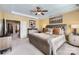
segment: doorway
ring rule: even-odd
[[[13,38],[20,37],[20,21],[8,20],[6,20],[6,34],[11,35]]]

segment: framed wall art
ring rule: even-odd
[[[63,16],[55,16],[57,17],[53,17],[49,18],[49,24],[60,23],[64,22],[63,21]]]
[[[29,20],[29,27],[31,28],[35,28],[36,26],[36,21],[34,20]]]

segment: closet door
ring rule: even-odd
[[[24,21],[20,21],[20,38],[26,38],[27,36],[27,23]]]

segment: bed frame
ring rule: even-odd
[[[30,43],[31,43],[37,48],[45,54],[47,55],[52,54],[53,54],[53,53],[48,42],[44,40],[43,39],[43,38],[38,37],[32,34],[28,34],[29,39]],[[63,28],[65,31],[65,28],[66,24],[58,24],[56,25],[47,25],[46,28]]]

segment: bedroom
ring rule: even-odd
[[[20,29],[20,35],[19,39],[18,37],[15,38],[11,37],[15,40],[11,40],[15,42],[12,44],[17,44],[18,44],[19,47],[18,49],[17,45],[16,46],[16,50],[14,47],[14,50],[12,45],[12,51],[7,52],[7,53],[5,52],[4,54],[23,54],[27,55],[36,54],[42,54],[44,53],[50,55],[48,54],[61,55],[65,54],[72,55],[79,54],[78,52],[79,52],[78,48],[79,44],[78,36],[79,34],[79,8],[78,4],[52,4],[48,5],[50,4],[44,4],[46,5],[42,4],[41,5],[39,4],[22,4],[24,5],[18,4],[19,5],[13,4],[12,5],[6,4],[1,4],[0,7],[1,5],[0,18],[0,28],[1,26],[0,30],[2,29],[1,24],[3,19],[4,19],[6,24],[6,20],[10,20],[19,21],[21,22]],[[25,44],[27,43],[27,42],[29,38],[30,43],[28,43],[33,46],[34,47],[30,47],[23,44],[21,45],[24,45],[24,46],[20,47],[20,45],[17,43],[20,43],[26,42]],[[35,49],[31,51],[31,48],[33,48]],[[57,52],[59,49],[59,54],[57,54]],[[5,33],[6,31],[7,30],[2,31]],[[24,48],[25,46],[26,48],[24,49],[23,50],[22,47]],[[67,48],[69,48],[70,47],[69,51]],[[21,38],[23,41],[21,42]],[[28,47],[29,47],[30,48],[29,49],[27,48]],[[72,38],[76,38],[77,39],[75,39]],[[77,50],[77,51],[74,50],[78,49]],[[35,51],[36,49],[37,51],[37,52]],[[22,7],[25,6],[27,7]],[[74,39],[73,40],[72,40],[70,39]],[[1,30],[0,32],[2,32]],[[19,48],[20,48],[21,48],[20,50]],[[72,49],[73,47],[73,51]],[[70,50],[71,48],[71,52]],[[28,8],[29,7],[31,8]]]

